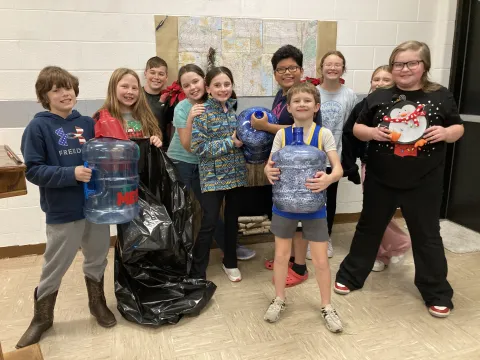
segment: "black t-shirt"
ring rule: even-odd
[[[163,147],[167,149],[170,141],[168,131],[168,124],[172,122],[173,116],[169,116],[170,112],[167,106],[160,101],[160,94],[151,94],[145,91],[145,88],[144,91],[147,101],[153,113],[157,119],[159,127],[162,132],[163,138]]]
[[[280,89],[277,93],[274,99],[272,107],[272,113],[276,116],[279,121],[279,125],[293,125],[294,121],[293,118],[287,109],[287,96],[283,95],[283,91]],[[315,119],[315,123],[321,126],[322,124],[321,115],[321,111],[318,111]]]
[[[375,127],[379,125],[392,124],[391,119],[411,114],[414,108],[420,122],[426,123],[427,128],[436,125],[446,127],[462,123],[453,95],[447,89],[443,87],[436,91],[427,93],[421,90],[413,91],[404,91],[394,87],[388,89],[378,89],[369,95],[356,122],[371,127]],[[414,148],[414,144],[406,145],[396,144],[389,142],[378,142],[373,140],[369,142],[367,174],[382,183],[393,188],[406,189],[412,188],[429,179],[429,175],[436,176],[441,173],[445,163],[446,143],[441,142]],[[411,127],[416,126],[412,120],[404,125]],[[384,123],[385,117],[389,118],[390,122]]]

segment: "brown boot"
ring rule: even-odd
[[[58,292],[57,291],[37,301],[37,287],[34,293],[34,316],[28,328],[15,347],[19,349],[39,342],[43,333],[53,325],[54,315],[54,309]]]
[[[97,282],[87,277],[85,277],[89,300],[89,304],[90,312],[96,319],[99,325],[106,328],[116,326],[116,320],[114,315],[109,309],[106,304],[106,301],[104,293],[104,281],[103,276],[100,282]]]

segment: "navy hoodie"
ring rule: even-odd
[[[75,167],[83,164],[82,157],[82,146],[85,142],[94,137],[94,122],[92,118],[82,115],[74,109],[72,113],[65,119],[48,111],[37,113],[34,118],[27,126],[22,136],[21,149],[27,169],[26,174],[27,180],[40,187],[40,201],[42,210],[46,213],[46,224],[61,224],[83,219],[84,215],[83,211],[84,201],[83,184],[75,179]]]

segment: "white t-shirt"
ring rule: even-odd
[[[322,133],[322,150],[326,152],[332,151],[336,150],[336,146],[334,137],[331,131],[327,128],[323,128]],[[283,134],[282,136],[283,128],[276,133],[273,144],[272,148],[271,153],[272,154],[282,148],[282,140]],[[314,131],[316,123],[313,123],[314,126],[312,126],[308,129],[304,128],[304,132],[303,134],[305,145],[310,137],[312,131]]]

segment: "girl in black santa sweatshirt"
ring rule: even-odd
[[[453,307],[453,291],[447,280],[447,263],[440,231],[439,218],[442,199],[446,144],[457,141],[463,134],[464,130],[453,96],[447,89],[429,80],[427,75],[431,65],[430,51],[427,44],[415,41],[408,41],[397,46],[391,54],[389,65],[396,85],[388,89],[378,89],[368,97],[354,127],[354,135],[362,141],[369,141],[368,154],[368,165],[365,177],[363,207],[349,253],[340,266],[333,291],[344,295],[362,287],[373,266],[382,237],[397,208],[400,207],[410,232],[416,271],[415,282],[431,315],[438,317],[447,317]]]

